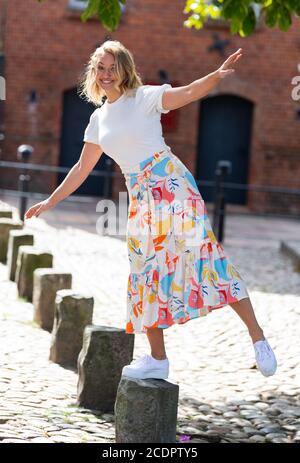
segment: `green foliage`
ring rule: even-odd
[[[102,23],[105,28],[111,32],[117,29],[117,27],[120,21],[121,15],[122,14],[119,0],[89,0],[87,7],[84,12],[81,16],[82,21],[85,22],[91,17],[96,15]],[[121,3],[125,4],[125,0],[122,0]]]
[[[260,14],[266,26],[271,28],[277,26],[283,31],[287,31],[290,27],[292,23],[293,17],[300,17],[300,0],[198,0],[187,0],[183,13],[190,15],[183,23],[184,27],[191,28],[201,29],[207,20],[218,20],[222,19],[228,22],[232,34],[238,34],[243,37],[249,36],[255,29],[257,23],[257,19],[253,5],[261,6]],[[127,0],[88,0],[86,9],[81,16],[81,21],[86,22],[89,18],[96,17],[109,32],[115,31],[118,27],[122,13],[121,4],[125,5]],[[40,3],[46,0],[38,0]]]
[[[217,1],[211,0],[187,0],[186,6],[183,13],[190,13],[190,17],[183,24],[189,28],[194,27],[198,29],[202,28],[205,21],[209,18],[213,20],[217,18],[222,18],[229,23],[231,34],[238,34],[243,37],[249,36],[255,29],[257,23],[257,19],[253,5],[260,6],[260,16],[263,20],[266,26],[271,28],[277,26],[283,31],[287,31],[291,26],[293,16],[300,16],[300,0],[221,0]],[[210,15],[209,7],[214,9],[214,15]]]

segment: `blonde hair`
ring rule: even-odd
[[[92,53],[86,66],[82,77],[79,82],[79,96],[87,101],[99,106],[104,103],[106,96],[105,91],[96,83],[97,66],[100,59],[106,51],[114,56],[115,62],[114,61],[117,87],[116,87],[121,93],[126,92],[130,93],[135,89],[143,84],[142,80],[136,69],[133,57],[130,51],[120,42],[116,40],[107,40]]]

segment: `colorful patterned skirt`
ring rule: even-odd
[[[192,174],[178,157],[167,149],[156,153],[129,169],[122,169],[129,195],[129,205],[126,235],[130,270],[127,288],[127,308],[126,333],[146,333],[149,328],[168,328],[175,323],[183,324],[192,319],[207,315],[214,310],[245,298],[249,297],[245,283],[241,275],[225,253],[221,244],[217,241],[212,229],[205,204]]]

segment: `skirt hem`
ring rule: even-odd
[[[209,310],[205,313],[200,314],[194,317],[186,319],[183,321],[175,321],[171,324],[166,325],[156,324],[150,328],[151,327],[139,330],[135,329],[136,330],[132,329],[127,325],[130,325],[130,321],[126,326],[125,329],[125,333],[128,334],[146,334],[149,329],[156,328],[165,329],[169,328],[174,325],[182,325],[192,320],[202,318],[208,315],[214,311],[225,307],[231,303],[225,302],[227,303],[222,303],[221,305],[215,306],[204,307],[201,309],[207,309]],[[244,299],[249,298],[249,295],[244,295],[236,301],[234,302],[239,302],[239,301]]]

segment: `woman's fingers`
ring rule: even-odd
[[[236,52],[228,58],[223,64],[222,68],[224,69],[228,68],[228,67],[236,62],[242,55],[242,53],[236,54],[238,52]]]
[[[25,214],[25,218],[30,218],[34,215],[38,215],[36,214],[40,212],[41,205],[35,205],[31,207],[30,207]]]
[[[242,55],[242,53],[236,54],[236,53],[232,55],[229,57],[229,61],[231,64],[231,62],[233,63],[237,61]]]
[[[219,69],[220,76],[223,78],[224,77],[234,72],[236,70],[231,67],[242,55],[241,51],[243,50],[240,47],[236,52],[229,56]]]
[[[234,64],[237,60],[238,62],[238,60],[242,55],[243,54],[238,54],[240,55],[237,55],[233,61]]]
[[[242,50],[240,47],[238,50],[231,55],[230,54],[229,59],[234,60],[239,56],[243,55],[242,54]]]
[[[37,208],[35,212],[35,216],[38,217],[41,212],[41,206]]]
[[[242,52],[242,48],[238,48],[240,49],[236,50],[236,52],[235,52],[230,56],[234,56],[241,53]]]
[[[32,208],[30,208],[26,211],[25,216],[25,218],[30,218],[32,213]]]

